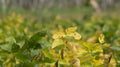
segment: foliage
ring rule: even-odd
[[[120,57],[119,59],[120,51],[120,44],[120,34],[120,22],[119,18],[113,16],[107,17],[109,16],[100,16],[96,17],[92,16],[91,18],[86,21],[82,22],[74,18],[70,19],[65,19],[60,16],[57,16],[48,18],[44,18],[40,19],[41,20],[31,18],[27,18],[19,14],[14,13],[10,14],[12,15],[6,16],[0,19],[0,66],[3,67],[55,67],[53,66],[60,67],[109,67],[119,67],[120,65]]]

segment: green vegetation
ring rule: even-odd
[[[75,8],[71,9],[64,9],[66,10],[55,12],[57,11],[53,9],[49,10],[46,10],[40,13],[39,12],[33,13],[35,12],[22,11],[22,9],[19,13],[19,11],[13,12],[9,11],[7,15],[1,16],[0,21],[0,67],[55,67],[106,67],[119,67],[120,65],[120,19],[117,14],[118,13],[112,12],[104,13],[98,16],[99,15],[95,16],[92,15],[93,11],[93,9],[89,8],[87,10],[83,8],[79,9],[78,8]]]

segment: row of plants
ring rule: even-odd
[[[100,16],[94,17],[96,16],[91,16],[90,19],[84,20],[86,21],[81,21],[74,18],[70,19],[65,19],[60,16],[50,17],[38,19],[32,18],[27,18],[20,14],[12,13],[13,14],[0,18],[0,66],[3,67],[55,67],[104,67],[119,67],[120,61],[119,54],[120,56],[120,37],[120,20],[118,17],[114,16]]]

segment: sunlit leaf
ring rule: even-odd
[[[92,50],[94,45],[92,43],[88,42],[84,42],[82,43],[83,47],[86,47],[84,49],[88,50]]]
[[[77,29],[77,27],[70,27],[66,29],[66,32],[67,34],[75,32]]]
[[[57,39],[63,37],[65,37],[65,33],[63,32],[58,32],[54,34],[53,35],[53,39]]]
[[[90,60],[94,57],[90,56],[87,56],[83,57],[81,60],[80,59],[81,63],[85,63],[85,62]]]
[[[102,59],[97,59],[99,60],[93,59],[92,62],[93,66],[97,67],[98,66],[103,64],[104,62],[104,60]]]
[[[116,67],[116,61],[113,57],[110,61],[109,66],[112,67]]]
[[[73,37],[77,40],[81,39],[81,35],[79,33],[75,32],[74,33]]]
[[[103,51],[102,47],[98,44],[95,44],[93,47],[93,51],[91,52],[95,53],[99,53],[97,52],[101,53],[103,52]]]
[[[63,40],[61,39],[55,39],[52,44],[52,48],[56,48],[54,47],[64,44]]]
[[[98,39],[100,43],[104,43],[105,42],[104,39],[104,35],[102,34],[101,33]]]
[[[78,58],[74,58],[72,62],[73,62],[72,65],[72,67],[80,67],[80,60]]]

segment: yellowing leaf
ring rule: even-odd
[[[55,57],[56,58],[60,58],[60,54],[56,54]]]
[[[79,33],[75,32],[74,33],[73,37],[77,40],[81,39],[81,35]]]
[[[66,35],[68,36],[72,36],[70,37],[74,36],[74,33],[70,33],[68,34]]]
[[[112,45],[108,43],[104,43],[103,46],[106,47],[110,47]]]
[[[100,43],[104,43],[104,35],[102,34],[101,33],[98,39]]]
[[[81,63],[84,63],[89,60],[93,59],[93,56],[87,56],[81,59]]]
[[[67,34],[75,32],[77,29],[77,27],[69,27],[71,28],[67,28],[66,31]]]
[[[54,34],[53,35],[53,39],[62,38],[60,37],[65,37],[65,36],[64,32],[58,32]]]
[[[80,67],[80,60],[78,58],[74,58],[72,62],[73,62],[72,67]]]
[[[18,59],[16,59],[16,64],[19,64],[20,63]]]
[[[89,38],[88,37],[87,42],[91,42],[94,43],[97,39],[97,37],[95,36],[93,36]]]
[[[63,40],[59,39],[55,39],[52,44],[52,48],[56,48],[54,47],[64,44]]]
[[[67,36],[75,37],[73,38],[77,40],[81,39],[81,35],[77,32],[74,32],[72,33],[67,34]]]
[[[83,42],[82,44],[84,48],[85,46],[88,50],[92,50],[93,48],[93,44],[88,42]]]
[[[92,62],[93,66],[97,67],[98,66],[103,64],[104,62],[105,61],[101,59],[95,60],[97,59],[93,59]]]
[[[88,64],[83,64],[79,67],[90,67],[90,65]]]
[[[94,48],[93,46],[93,51],[91,52],[95,53],[99,52],[102,53],[103,51],[102,47],[99,45],[95,44]]]
[[[82,48],[79,48],[78,51],[77,55],[79,56],[83,56],[88,53],[88,51]]]
[[[114,58],[112,58],[109,64],[110,67],[116,67],[116,62]]]
[[[51,54],[52,53],[55,53],[55,50],[54,49],[50,49]]]

